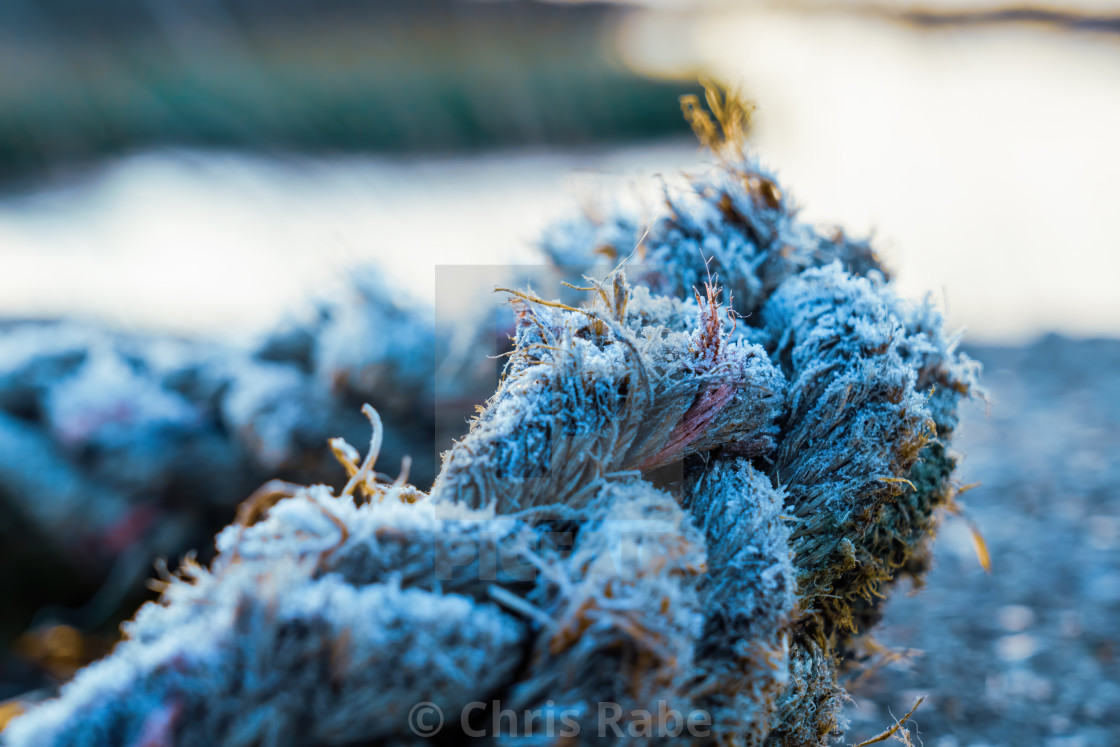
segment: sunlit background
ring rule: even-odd
[[[590,192],[699,161],[700,155],[677,111],[676,94],[694,89],[699,73],[739,87],[759,104],[753,142],[814,220],[872,235],[908,295],[932,292],[972,340],[1023,340],[1050,330],[1086,336],[1118,331],[1120,295],[1112,289],[1120,264],[1114,220],[1120,159],[1114,140],[1120,118],[1120,22],[1103,5],[1063,6],[1062,12],[994,13],[985,5],[674,3],[629,7],[452,2],[319,4],[119,0],[119,14],[55,0],[6,3],[0,51],[0,160],[5,178],[0,206],[0,311],[8,316],[92,315],[123,325],[201,334],[259,332],[355,260],[375,260],[422,299],[432,299],[434,265],[534,261],[539,228]]]
[[[980,572],[964,520],[946,522],[930,589],[890,605],[882,639],[900,653],[854,690],[852,737],[867,738],[893,722],[917,693],[933,694],[917,719],[928,746],[1039,744],[1062,747],[1115,744],[1119,720],[1120,510],[1113,463],[1120,440],[1120,357],[1111,338],[1120,336],[1120,145],[1120,4],[1090,0],[1051,6],[979,0],[848,2],[580,2],[283,0],[7,0],[0,4],[0,318],[4,324],[66,317],[132,331],[243,345],[314,310],[309,301],[338,293],[356,266],[373,266],[385,285],[448,317],[498,304],[487,292],[494,275],[463,272],[460,290],[446,268],[543,263],[536,241],[549,223],[610,194],[655,205],[659,175],[704,168],[705,157],[680,114],[678,98],[709,77],[758,103],[750,141],[812,221],[870,237],[906,296],[932,295],[988,368],[991,416],[972,406],[959,435],[966,481],[981,479],[972,514],[993,549],[994,575]],[[100,646],[28,607],[0,624],[8,639],[33,624],[48,632],[12,643],[25,659],[62,668]],[[0,655],[0,702],[40,676]],[[66,604],[89,601],[71,589]]]

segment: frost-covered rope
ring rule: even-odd
[[[447,742],[620,743],[658,737],[669,743],[823,745],[843,731],[840,673],[847,648],[876,620],[878,601],[899,573],[921,574],[937,508],[952,504],[954,459],[947,448],[959,401],[975,386],[975,366],[957,351],[933,308],[900,301],[866,244],[822,235],[800,222],[776,179],[738,145],[715,143],[722,160],[714,169],[668,200],[669,213],[643,232],[632,288],[620,270],[590,288],[587,305],[575,308],[518,291],[516,345],[498,391],[449,453],[430,495],[372,472],[381,437],[376,420],[369,459],[342,442],[332,444],[351,480],[339,494],[324,486],[267,492],[217,538],[218,556],[208,569],[187,562],[156,603],[141,608],[113,655],[81,672],[57,698],[16,719],[2,737],[6,745],[332,745],[415,742],[418,732],[409,716],[420,703],[450,715],[438,736]],[[603,225],[620,241],[628,218],[612,216],[553,231],[552,253],[588,261],[603,247]],[[704,713],[704,734],[650,731],[640,718],[667,703],[680,713]],[[501,709],[536,713],[553,726],[531,734],[489,729]],[[603,703],[619,708],[621,732],[600,729]],[[718,277],[745,318],[728,319]],[[716,116],[723,122],[730,106],[717,98]]]

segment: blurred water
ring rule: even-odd
[[[1018,26],[930,32],[858,16],[769,10],[646,14],[625,29],[623,39],[630,63],[644,71],[708,69],[742,85],[760,104],[754,141],[814,221],[841,224],[854,233],[872,231],[907,295],[934,294],[971,339],[1015,341],[1047,332],[1120,335],[1120,295],[1112,289],[1120,264],[1113,204],[1120,193],[1120,151],[1114,139],[1120,112],[1120,39]],[[423,302],[433,300],[436,266],[541,261],[532,244],[546,222],[583,200],[594,202],[602,193],[656,188],[648,175],[698,163],[701,155],[690,141],[651,146],[573,151],[509,151],[462,158],[287,160],[199,153],[151,153],[124,159],[61,189],[0,200],[0,316],[93,315],[116,324],[197,334],[241,335],[269,327],[279,317],[305,308],[307,294],[328,291],[351,263],[373,259]]]
[[[907,295],[932,291],[947,304],[952,321],[968,326],[972,339],[1017,340],[1048,329],[1076,334],[1120,334],[1120,298],[1112,280],[1120,270],[1120,237],[1115,230],[1116,200],[1120,193],[1120,150],[1115,143],[1120,114],[1120,35],[1078,33],[1035,25],[1001,25],[925,30],[874,18],[826,12],[806,13],[756,7],[703,14],[648,14],[635,20],[625,36],[632,64],[647,70],[707,69],[740,86],[759,103],[755,141],[766,160],[777,167],[813,219],[839,222],[855,232],[874,230]]]
[[[302,161],[200,153],[152,153],[123,160],[69,188],[0,201],[0,317],[85,316],[133,329],[169,330],[180,334],[237,337],[266,330],[284,316],[309,312],[308,297],[338,288],[347,268],[363,262],[376,262],[403,291],[428,304],[434,300],[437,266],[542,263],[533,243],[547,221],[575,207],[578,195],[604,189],[625,193],[659,167],[669,172],[697,159],[696,145],[686,142],[673,145],[563,153],[521,152],[472,157],[397,160],[373,158]],[[464,298],[476,298],[487,289],[473,289]],[[441,298],[441,309],[455,308]]]

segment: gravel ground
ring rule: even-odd
[[[1120,340],[1075,341],[1049,336],[1027,347],[982,347],[969,352],[985,364],[983,381],[991,396],[991,407],[967,406],[953,447],[965,455],[959,474],[963,483],[982,483],[961,499],[989,545],[992,567],[990,576],[980,568],[967,523],[957,516],[946,519],[936,545],[936,564],[925,587],[913,595],[897,588],[875,640],[904,656],[865,673],[855,685],[848,740],[853,743],[873,737],[908,711],[917,695],[929,695],[907,726],[913,743],[936,747],[1025,746],[1080,747],[1120,745],[1120,459]]]

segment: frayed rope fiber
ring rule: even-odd
[[[591,287],[587,305],[574,307],[511,290],[517,316],[515,346],[498,391],[451,450],[430,494],[373,472],[383,431],[372,408],[373,441],[364,460],[344,441],[332,444],[350,479],[344,488],[279,486],[258,493],[236,522],[217,536],[218,555],[208,569],[188,560],[165,584],[160,601],[141,607],[111,656],[85,669],[55,698],[16,718],[0,738],[7,747],[194,745],[242,746],[412,744],[409,711],[422,702],[450,715],[438,738],[445,743],[591,744],[651,741],[626,721],[663,703],[708,714],[706,735],[654,734],[661,742],[738,745],[825,745],[844,732],[842,674],[853,640],[874,625],[882,597],[901,574],[923,574],[939,508],[953,507],[955,458],[948,448],[959,403],[976,388],[977,366],[956,350],[936,309],[899,300],[869,246],[838,233],[825,237],[799,219],[790,199],[741,143],[742,109],[713,92],[708,100],[715,119],[685,102],[694,127],[719,158],[717,167],[667,196],[668,213],[646,228],[626,214],[582,216],[548,232],[545,248],[559,262],[592,266],[603,256],[638,254],[628,275],[619,267]],[[516,711],[563,712],[577,728],[565,734],[477,732],[457,715],[474,702]],[[620,707],[622,732],[602,734],[596,723],[598,703]]]

